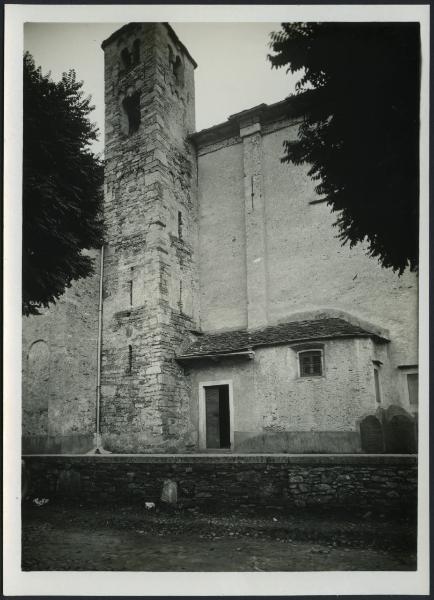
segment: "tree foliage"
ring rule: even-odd
[[[101,221],[99,217],[101,207],[103,170],[101,161],[89,150],[89,143],[97,138],[97,129],[87,118],[93,108],[90,103],[90,97],[83,97],[82,82],[77,82],[74,70],[64,73],[60,82],[51,81],[50,75],[44,76],[28,52],[24,56],[23,88],[23,302],[22,306],[23,314],[38,314],[38,309],[56,300],[74,280],[90,275],[93,270],[93,260],[82,251],[98,246],[101,242]]]
[[[418,261],[419,185],[420,33],[418,23],[284,23],[281,30],[272,34],[270,46],[274,53],[268,57],[274,68],[285,66],[293,73],[303,69],[293,100],[294,115],[303,116],[297,141],[285,143],[284,162],[310,164],[309,175],[318,182],[316,192],[325,197],[332,210],[337,213],[338,238],[351,246],[363,241],[367,242],[369,255],[377,257],[382,265],[402,273],[406,267],[417,271]]]

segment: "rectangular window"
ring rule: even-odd
[[[381,403],[381,394],[379,377],[379,373],[378,369],[374,369],[374,375],[375,393],[376,401],[377,403]]]
[[[132,345],[129,345],[128,348],[128,360],[126,372],[131,375],[132,369],[133,354]]]
[[[179,240],[182,240],[183,238],[183,223],[182,214],[179,210],[178,212],[178,236]]]
[[[322,350],[309,350],[307,351],[303,351],[298,353],[299,359],[299,365],[300,377],[320,376],[323,375],[323,369]]]
[[[407,382],[409,398],[409,402],[411,407],[417,409],[418,405],[418,373],[411,373],[407,375]]]

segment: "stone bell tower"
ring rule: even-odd
[[[117,31],[102,44],[105,55],[105,161],[105,200],[104,204],[105,240],[103,299],[101,394],[101,431],[104,447],[110,451],[128,453],[194,450],[197,444],[195,427],[191,424],[190,389],[182,369],[174,359],[175,353],[197,323],[197,282],[195,262],[197,239],[196,160],[194,150],[188,138],[195,128],[194,103],[194,61],[169,25],[164,23],[132,23]]]

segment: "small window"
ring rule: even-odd
[[[179,240],[182,240],[183,238],[183,223],[182,214],[179,210],[178,212],[178,236]]]
[[[417,410],[418,406],[418,373],[408,373],[407,376],[407,382],[409,402],[411,408]]]
[[[298,352],[300,377],[323,376],[323,367],[322,350],[309,350],[307,351]]]
[[[127,118],[128,122],[128,135],[130,135],[138,130],[139,128],[141,118],[140,111],[140,94],[136,91],[130,95],[125,98],[122,103],[122,106]]]
[[[133,352],[132,345],[129,345],[128,348],[128,361],[126,371],[127,374],[131,374],[132,370],[133,354]]]
[[[184,84],[184,66],[179,56],[177,56],[173,64],[173,70],[177,84],[181,86],[181,88]]]
[[[129,297],[129,303],[131,307],[133,304],[133,282],[131,279],[128,283]]]
[[[378,369],[374,369],[374,375],[375,395],[376,401],[379,405],[381,402],[381,395],[380,380],[379,371]]]
[[[124,48],[121,53],[121,57],[124,69],[129,69],[131,66],[131,57],[130,53],[127,48]]]
[[[172,47],[168,46],[168,59],[169,65],[171,68],[174,59]]]
[[[133,63],[134,65],[138,65],[140,61],[140,41],[137,39],[136,39],[133,44],[133,53],[132,51],[133,59]]]
[[[183,88],[184,84],[184,65],[179,55],[175,55],[171,47],[168,45],[168,59],[169,65],[175,77],[176,83]]]
[[[179,283],[179,306],[181,313],[183,308],[182,302],[183,303],[182,295],[183,293],[183,289],[182,280],[180,280]]]

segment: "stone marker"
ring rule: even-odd
[[[163,486],[161,496],[161,501],[170,504],[175,505],[177,502],[177,484],[174,480],[167,479],[163,481]]]

